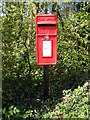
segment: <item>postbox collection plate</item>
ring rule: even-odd
[[[48,40],[44,40],[43,43],[43,57],[52,57],[52,45],[50,40],[46,41]]]
[[[37,65],[51,65],[49,64],[53,65],[57,63],[57,15],[53,15],[49,14],[51,15],[46,14],[42,15],[42,14],[40,15],[36,15],[36,53],[37,61]]]

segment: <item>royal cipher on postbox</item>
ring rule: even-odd
[[[57,15],[47,14],[43,14],[39,15],[36,15],[36,51],[37,65],[55,65],[57,62]]]

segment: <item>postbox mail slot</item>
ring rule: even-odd
[[[53,34],[51,35],[57,34],[56,24],[38,24],[38,28],[37,31],[38,29],[38,34]]]
[[[50,25],[50,27],[54,26],[55,28],[56,24],[38,24],[38,27],[45,27],[45,26],[49,27]]]

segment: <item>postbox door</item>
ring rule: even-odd
[[[39,36],[37,42],[38,46],[37,47],[37,53],[38,51],[37,56],[38,57],[37,60],[38,60],[37,63],[39,63],[44,64],[42,63],[49,64],[55,64],[57,61],[57,36],[52,36],[48,37],[51,39],[47,40],[49,41],[45,40],[45,36]],[[46,46],[47,45],[49,46]]]

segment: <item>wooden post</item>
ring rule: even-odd
[[[44,100],[48,99],[49,95],[49,65],[44,65],[46,66],[43,66],[44,72],[43,70],[44,77],[43,75],[44,79]]]

